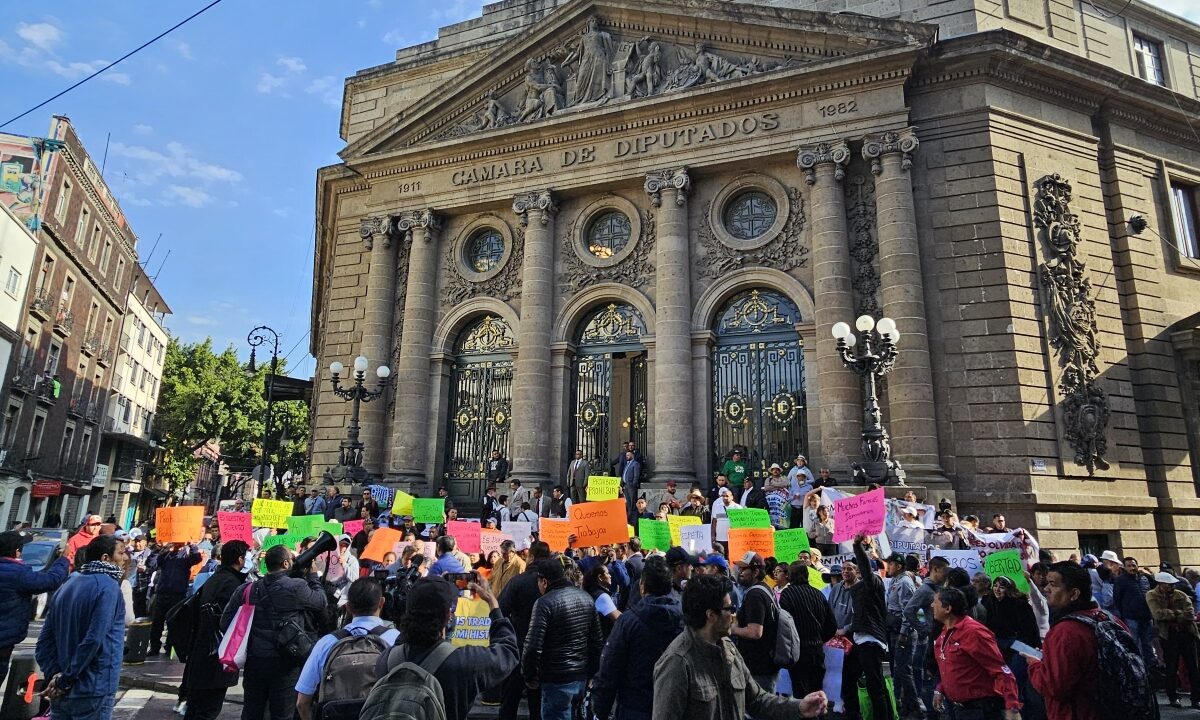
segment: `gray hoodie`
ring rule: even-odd
[[[939,586],[927,577],[922,584],[918,587],[906,604],[903,612],[906,624],[916,633],[919,639],[926,639],[930,635],[933,616],[931,606]],[[918,616],[918,611],[923,611],[923,619]]]

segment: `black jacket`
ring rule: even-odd
[[[541,596],[538,586],[536,568],[531,560],[524,572],[511,580],[504,588],[498,600],[503,615],[512,621],[518,640],[518,647],[522,646],[529,628],[533,607]]]
[[[223,671],[215,653],[220,641],[221,631],[220,619],[232,596],[245,581],[246,575],[222,565],[200,588],[196,602],[196,614],[187,662],[182,679],[183,686],[187,691],[228,688],[237,685],[239,674]]]
[[[489,459],[487,465],[487,471],[486,476],[489,484],[499,484],[506,479],[509,473],[510,467],[508,460],[503,457],[493,460]]]
[[[999,642],[1015,639],[1033,647],[1041,647],[1040,633],[1032,607],[1028,600],[1009,596],[1001,600],[992,595],[987,595],[981,601],[986,611],[986,627],[991,630]],[[1006,658],[1011,655],[1002,644],[1001,649]]]
[[[250,595],[250,602],[256,606],[247,655],[253,657],[283,659],[277,648],[277,629],[279,624],[289,619],[295,620],[303,627],[315,629],[317,616],[326,609],[326,594],[320,580],[316,574],[310,574],[307,580],[289,577],[282,573],[272,573],[254,583]],[[235,590],[226,607],[221,621],[222,627],[228,628],[243,600],[244,585]]]
[[[679,602],[669,596],[646,596],[633,608],[618,618],[604,647],[593,689],[594,715],[606,719],[617,699],[621,708],[649,715],[653,708],[653,685],[655,664],[667,647],[683,631],[683,619]]]
[[[546,683],[563,683],[586,680],[597,670],[604,642],[598,616],[592,599],[588,593],[564,580],[546,592],[534,605],[525,644],[521,667],[525,680]]]
[[[883,581],[877,573],[871,570],[871,564],[863,546],[855,542],[854,549],[855,559],[860,571],[861,580],[849,589],[853,606],[853,620],[851,628],[853,633],[866,633],[886,643],[889,637],[886,624],[887,612]]]
[[[780,607],[792,616],[801,643],[809,648],[818,647],[829,640],[835,635],[838,628],[831,606],[822,592],[807,584],[799,584],[791,583],[783,591],[780,598]]]

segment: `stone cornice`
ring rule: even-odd
[[[65,159],[67,164],[71,170],[77,185],[83,188],[91,202],[93,212],[98,212],[104,217],[109,231],[118,238],[124,248],[136,261],[137,255],[135,248],[126,235],[126,231],[119,226],[96,189],[94,184],[87,176],[81,163],[71,151],[69,144],[65,144],[59,152],[61,157]]]

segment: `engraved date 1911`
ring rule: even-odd
[[[857,113],[857,102],[854,100],[848,100],[843,102],[833,103],[819,106],[818,110],[822,117],[831,117],[853,113]]]

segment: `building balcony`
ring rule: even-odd
[[[52,378],[44,374],[40,378],[36,390],[36,398],[38,403],[51,406],[56,404],[62,385]]]
[[[101,402],[91,402],[86,405],[84,412],[84,417],[85,421],[94,424],[99,423],[102,412],[101,414]]]
[[[88,334],[83,340],[80,346],[81,353],[89,357],[93,357],[99,349],[100,345],[99,339],[93,334]]]
[[[39,289],[36,292],[30,304],[29,310],[30,314],[43,320],[50,320],[55,314],[55,304],[49,291],[45,289]]]
[[[88,402],[87,399],[81,396],[75,396],[70,399],[68,407],[68,412],[73,416],[81,418],[85,416]]]
[[[54,332],[65,338],[70,336],[73,330],[74,317],[72,312],[64,307],[60,307],[54,318],[53,328]]]
[[[14,371],[12,381],[12,390],[25,393],[31,392],[38,386],[39,374],[35,372],[32,366],[32,358],[28,357],[23,361],[19,361]]]
[[[98,345],[95,352],[95,358],[98,365],[107,368],[111,366],[113,359],[113,354],[112,350],[106,347]]]
[[[122,334],[121,338],[119,342],[119,348],[121,352],[128,353],[130,345],[130,336]]]

